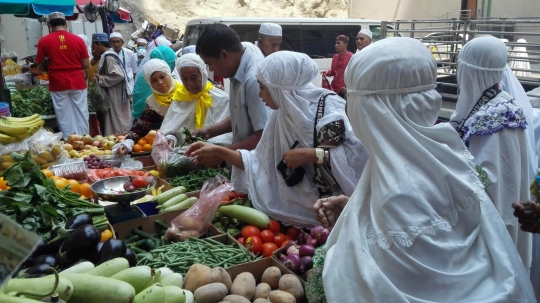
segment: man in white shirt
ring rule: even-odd
[[[366,29],[362,29],[357,35],[356,42],[357,49],[356,53],[360,52],[362,49],[366,47],[372,43],[372,33],[370,30]]]
[[[123,48],[124,40],[121,34],[117,32],[112,32],[109,37],[109,41],[112,48],[117,54],[128,77],[127,85],[129,86],[129,91],[133,91],[135,75],[138,67],[137,63],[138,61],[137,55],[132,51],[126,48]]]
[[[258,40],[254,44],[259,48],[261,52],[264,57],[268,56],[271,54],[280,50],[282,39],[282,29],[279,24],[269,23],[262,23],[259,30]]]

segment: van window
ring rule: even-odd
[[[362,27],[359,25],[303,25],[301,26],[302,32],[302,40],[303,52],[310,56],[312,59],[328,58],[332,58],[335,53],[336,55],[335,46],[336,37],[340,35],[345,35],[349,37],[348,50],[354,53],[356,50],[356,36]]]
[[[282,39],[281,50],[293,51],[298,52],[302,52],[301,35],[299,25],[282,25]],[[236,24],[231,24],[230,26],[239,36],[241,41],[254,43],[258,38],[258,33],[260,26],[259,24],[254,25]]]
[[[187,26],[184,34],[183,47],[185,47],[191,45],[196,45],[197,41],[203,30],[208,24],[200,24],[198,25],[193,25]]]
[[[381,30],[381,26],[379,25],[370,25],[370,30],[372,33],[372,42],[375,42],[381,39],[380,34]],[[393,32],[387,32],[386,35],[386,37],[395,37],[395,33]],[[394,30],[395,29],[387,25],[387,29],[392,30]]]

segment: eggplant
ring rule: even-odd
[[[62,259],[74,260],[78,260],[85,257],[92,252],[92,251],[100,241],[101,237],[101,233],[97,228],[90,224],[86,224],[79,227],[72,232],[64,241],[60,249],[59,253]]]
[[[103,245],[104,242],[99,242],[96,246],[92,251],[87,257],[87,260],[95,264],[98,262],[99,258],[99,254]]]
[[[48,254],[51,253],[51,249],[49,245],[44,239],[40,239],[33,252],[32,253],[31,258],[35,257]]]
[[[50,267],[59,268],[57,267],[61,264],[60,263],[53,255],[42,255],[31,259],[30,262],[30,267],[41,264],[49,264]]]
[[[137,265],[138,261],[138,259],[136,255],[130,248],[126,249],[126,253],[124,257],[124,258],[128,260],[130,267],[134,267]]]
[[[52,273],[49,268],[51,267],[49,264],[45,263],[41,264],[39,264],[28,268],[20,272],[18,276],[20,277],[21,275],[25,277],[26,278],[35,278],[42,277],[48,275]]]
[[[123,240],[115,239],[109,239],[103,243],[103,245],[100,251],[97,265],[98,265],[118,257],[125,257],[126,253],[126,245]]]
[[[87,214],[83,213],[83,214],[76,215],[69,218],[65,224],[65,229],[76,229],[81,226],[84,225],[89,224],[93,224],[93,221],[91,216]]]

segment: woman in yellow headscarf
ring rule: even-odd
[[[182,83],[176,81],[172,78],[170,68],[165,61],[158,59],[152,59],[146,62],[142,71],[144,79],[152,89],[152,94],[146,99],[146,107],[138,121],[126,136],[126,140],[112,148],[114,154],[124,154],[132,151],[134,144],[151,130],[161,123],[160,131],[166,136],[172,146],[177,145],[178,141],[183,139],[182,130],[186,128],[192,131],[201,127],[214,124],[223,120],[229,115],[229,98],[227,93],[215,87],[209,82],[204,62],[196,54],[187,54],[178,59],[177,66]],[[231,138],[230,133],[212,139],[215,144],[230,144]]]

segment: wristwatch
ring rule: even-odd
[[[317,164],[321,164],[323,163],[325,154],[324,149],[320,148],[315,148],[316,155],[317,159]]]

